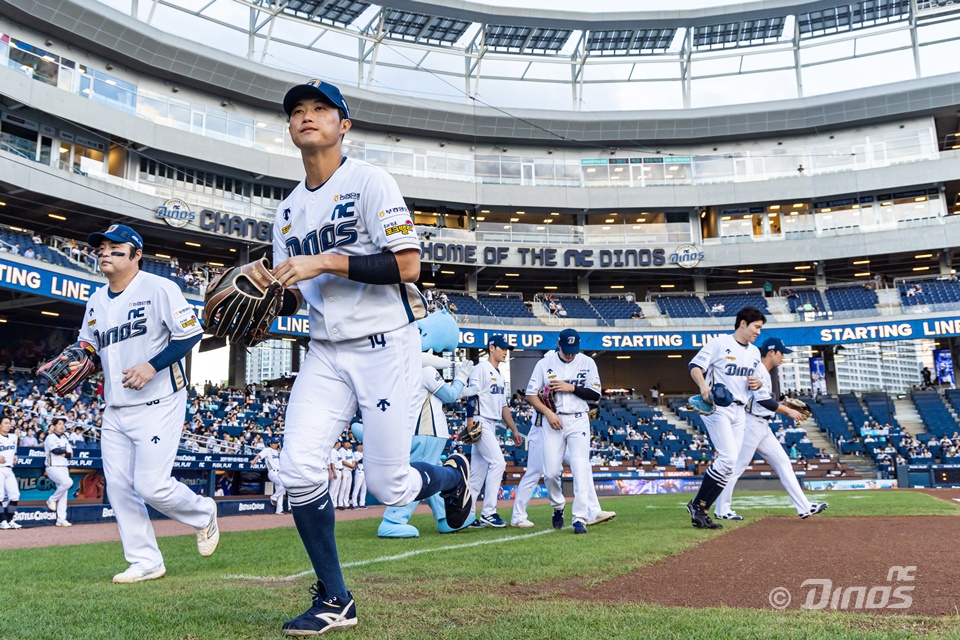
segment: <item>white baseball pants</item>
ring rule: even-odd
[[[12,467],[4,466],[0,466],[0,495],[0,499],[2,499],[4,505],[12,501],[18,501],[20,497],[20,493],[18,483]]]
[[[717,455],[710,467],[717,478],[726,481],[731,477],[744,439],[745,423],[745,412],[743,407],[735,403],[727,407],[718,407],[712,415],[703,416],[703,421],[707,429],[711,444],[716,451]]]
[[[48,478],[56,484],[56,489],[50,500],[56,504],[56,509],[57,521],[61,522],[67,520],[67,513],[68,491],[73,485],[73,481],[70,475],[69,468],[65,466],[52,466],[46,468],[45,472]]]
[[[330,497],[335,509],[340,507],[339,499],[341,486],[343,482],[343,469],[335,469],[329,480],[329,487]]]
[[[353,482],[353,475],[352,470],[348,468],[343,468],[339,491],[339,495],[337,501],[337,505],[342,508],[345,508],[349,506],[349,500]]]
[[[146,503],[170,518],[197,529],[205,527],[214,514],[209,502],[182,483],[170,477],[181,434],[186,407],[187,391],[182,390],[158,400],[155,404],[124,407],[108,406],[104,412],[101,435],[101,450],[108,497],[117,521],[125,558],[131,564],[143,569],[155,567],[163,561],[146,507]]]
[[[365,474],[362,468],[355,469],[354,476],[353,489],[351,499],[351,506],[362,507],[366,506],[366,497],[367,491],[366,487]]]
[[[590,434],[589,418],[587,412],[570,415],[558,415],[563,425],[563,430],[556,430],[548,425],[542,426],[544,446],[544,473],[550,502],[555,510],[564,506],[566,501],[562,491],[562,464],[566,452],[574,480],[573,520],[586,522],[589,518],[589,498],[590,492],[586,485],[592,485],[592,470],[589,462]]]
[[[715,513],[724,515],[730,513],[735,484],[758,453],[772,467],[784,488],[788,493],[799,515],[811,512],[812,506],[806,497],[793,470],[791,461],[769,426],[768,422],[749,413],[746,417],[746,428],[741,450],[735,465],[733,473],[715,505]]]
[[[470,484],[475,501],[481,490],[485,491],[481,514],[485,516],[493,516],[496,512],[498,497],[506,464],[503,453],[497,440],[495,423],[485,419],[479,418],[482,427],[480,440],[472,445],[470,459],[471,470]]]
[[[307,354],[292,391],[286,414],[284,447],[281,453],[280,477],[290,496],[302,505],[318,499],[328,487],[327,461],[330,450],[359,407],[363,416],[364,430],[364,467],[370,472],[369,489],[380,502],[388,506],[404,505],[413,501],[422,488],[421,475],[409,465],[414,422],[422,408],[412,403],[416,387],[422,384],[420,334],[415,322],[391,332],[342,342],[312,340]]]
[[[268,479],[274,484],[274,492],[271,496],[270,500],[276,504],[276,513],[281,513],[283,510],[283,505],[284,497],[286,492],[280,480],[278,471],[272,470],[268,470]]]

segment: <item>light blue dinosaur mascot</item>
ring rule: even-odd
[[[474,365],[469,361],[457,364],[454,382],[445,383],[437,369],[450,367],[450,362],[432,354],[456,350],[459,340],[459,327],[450,314],[441,310],[429,315],[418,322],[421,337],[423,366],[421,373],[422,381],[417,390],[414,400],[421,408],[412,442],[410,462],[441,463],[441,456],[449,437],[448,427],[442,404],[457,401],[461,396]],[[406,538],[419,537],[419,530],[408,523],[418,501],[402,507],[387,507],[377,535],[383,538]],[[426,499],[437,522],[439,533],[451,533],[455,531],[447,525],[443,500],[438,493]],[[463,527],[470,525],[476,519],[472,514]],[[351,428],[359,439],[356,424]]]

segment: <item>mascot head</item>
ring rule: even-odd
[[[422,351],[430,351],[434,353],[451,352],[455,351],[459,342],[459,328],[453,317],[444,310],[439,310],[418,321],[418,325],[421,337]]]

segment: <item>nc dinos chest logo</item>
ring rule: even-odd
[[[679,246],[675,252],[669,256],[669,263],[674,264],[683,268],[692,268],[698,265],[705,255],[695,245],[685,244]]]
[[[189,205],[181,199],[177,198],[171,198],[162,205],[157,208],[155,217],[163,219],[169,225],[178,228],[184,227],[196,218],[196,213],[189,211]]]

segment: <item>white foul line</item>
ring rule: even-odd
[[[414,550],[399,554],[389,556],[385,556],[345,563],[341,565],[343,569],[402,559],[428,553],[461,549],[494,544],[535,537],[553,532],[552,528],[527,534],[471,542],[469,543],[432,548]],[[252,580],[272,582],[290,581],[313,573],[313,568],[299,573],[284,577],[240,575],[225,575],[224,579],[241,580]]]

